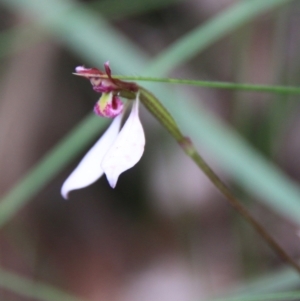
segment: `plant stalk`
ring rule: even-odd
[[[213,184],[225,197],[233,208],[255,229],[274,251],[278,254],[280,258],[292,267],[300,274],[300,267],[275,240],[265,229],[251,214],[234,195],[230,190],[210,167],[200,155],[194,146],[190,138],[184,136],[179,129],[174,119],[166,109],[153,94],[144,88],[140,86],[140,99],[143,104],[168,131],[178,143],[187,155],[191,158],[210,180]]]

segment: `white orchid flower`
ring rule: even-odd
[[[145,141],[145,137],[138,113],[139,102],[138,93],[137,96],[133,103],[132,108],[129,116],[121,130],[120,130],[123,114],[117,116],[101,138],[96,143],[88,152],[84,157],[79,164],[63,184],[61,191],[62,196],[67,199],[70,191],[86,187],[90,185],[100,178],[105,172],[108,182],[113,189],[116,185],[119,177],[121,173],[134,166],[140,159],[144,151]]]

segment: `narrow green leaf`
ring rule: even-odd
[[[254,295],[259,295],[270,294],[272,291],[272,294],[280,294],[282,290],[293,289],[297,287],[299,283],[299,275],[290,269],[285,268],[277,271],[270,274],[259,277],[254,280],[249,280],[244,284],[240,285],[234,289],[234,288],[229,292],[223,292],[224,299],[237,298],[235,299],[244,298],[250,298]],[[211,298],[205,301],[220,301],[221,297],[217,298]],[[286,300],[284,298],[280,300]]]
[[[164,99],[163,103],[175,118],[178,122],[183,133],[188,133],[197,146],[208,150],[213,153],[216,159],[233,177],[237,182],[253,195],[259,198],[263,197],[262,201],[282,215],[284,215],[298,224],[300,224],[300,189],[298,185],[290,179],[275,165],[269,162],[238,134],[232,129],[221,121],[217,121],[213,116],[204,110],[201,110],[199,104],[195,105],[190,104],[188,105],[182,101],[175,101],[172,99]]]
[[[275,301],[280,300],[278,301],[287,300],[285,301],[292,300],[299,300],[300,296],[300,291],[295,291],[291,292],[288,292],[272,294],[259,295],[235,297],[233,298],[225,298],[215,299],[215,301]]]
[[[128,17],[139,14],[144,13],[158,9],[160,9],[179,2],[184,1],[182,0],[149,0],[145,1],[127,0],[109,0],[99,1],[93,1],[93,2],[88,5],[95,9],[96,9],[103,15],[107,18],[114,19],[118,19]]]
[[[5,270],[1,268],[0,271],[0,287],[4,289],[12,291],[19,295],[24,296],[31,299],[45,301],[83,301],[83,300],[68,293],[58,289],[50,285],[40,282],[33,281],[26,278]]]
[[[114,78],[133,81],[138,81],[155,82],[175,84],[188,85],[208,88],[212,88],[232,90],[238,90],[252,92],[276,93],[279,94],[300,94],[300,87],[288,86],[281,86],[261,85],[242,83],[221,82],[213,81],[190,80],[188,79],[164,78],[153,77],[135,76],[129,76],[113,75]]]
[[[251,0],[249,1],[240,1],[215,17],[209,20],[204,24],[199,26],[174,43],[158,55],[151,63],[151,64],[147,70],[147,74],[158,76],[166,73],[188,60],[231,32],[236,29],[252,20],[262,13],[290,2],[292,0]]]
[[[24,206],[24,204],[38,192],[46,186],[48,182],[56,176],[65,166],[71,162],[80,151],[84,150],[87,145],[98,135],[100,136],[100,132],[107,122],[107,119],[97,117],[93,115],[89,115],[71,131],[71,133],[44,156],[27,174],[24,178],[11,189],[7,195],[2,198],[0,205],[0,228],[8,222],[17,211]]]
[[[214,118],[201,111],[196,115],[198,109],[192,114],[193,106],[179,101],[174,106],[174,100],[181,98],[177,95],[176,97],[162,89],[157,88],[154,92],[163,96],[162,100],[176,117],[178,122],[182,125],[186,124],[185,133],[191,135],[196,143],[209,149],[212,154],[219,158],[224,167],[229,171],[238,169],[244,184],[246,180],[252,183],[245,186],[251,193],[255,192],[261,197],[268,200],[272,207],[280,213],[290,217],[299,224],[299,204],[300,194],[298,186],[294,184],[271,164],[259,155],[238,136],[226,126],[220,123]],[[0,0],[1,3],[12,9],[26,12],[30,16],[34,15],[38,23],[45,27],[89,63],[98,67],[109,58],[115,71],[115,67],[122,73],[140,73],[145,66],[150,63],[145,55],[135,47],[126,39],[111,28],[97,15],[89,11],[82,5],[76,4],[66,0]],[[53,162],[57,160],[60,165],[55,168],[40,182],[35,182],[31,173],[15,187],[18,193],[8,195],[4,203],[12,202],[13,206],[6,221],[35,194],[53,177],[83,148],[84,136],[77,137],[77,145],[67,140],[65,144],[65,156],[59,157],[54,150],[52,158]],[[198,53],[229,32],[223,30],[223,25],[234,29],[243,24],[243,21],[230,25],[235,19],[227,19],[228,24],[224,24],[224,20],[219,23],[218,18],[222,18],[222,15],[211,22],[216,22],[220,25],[214,28],[217,32],[213,34],[214,39],[209,39],[198,48],[194,45],[193,53]],[[153,73],[156,77],[163,73],[163,68],[159,68],[166,62],[164,69],[174,68],[184,61],[179,57],[173,61],[173,65],[168,61],[168,57],[165,52],[165,59],[160,58],[160,64],[156,63],[152,69],[158,71]],[[268,3],[268,8],[276,7],[288,1],[250,1],[264,12],[260,3]],[[285,203],[280,206],[281,194],[277,195],[281,190],[287,191]],[[282,286],[287,287],[296,278],[283,277],[286,282]],[[246,1],[244,1],[229,9],[234,11]],[[44,169],[37,165],[34,175],[40,175],[39,169]],[[249,149],[250,157],[243,153],[244,149]],[[260,180],[270,176],[267,182]],[[193,55],[189,52],[185,59]],[[27,185],[31,186],[31,190],[27,191]],[[248,21],[256,15],[247,17]],[[245,165],[239,165],[246,159]],[[9,287],[13,292],[17,288]],[[200,133],[196,132],[197,128],[201,129]],[[30,181],[35,183],[28,185]],[[261,168],[256,170],[257,165]],[[181,106],[176,107],[179,102]],[[191,134],[189,131],[194,128]],[[80,131],[80,126],[76,131]],[[95,127],[95,131],[100,130]]]
[[[250,192],[259,196],[275,210],[300,224],[300,191],[298,186],[285,176],[282,172],[256,152],[231,129],[220,123],[206,112],[194,108],[186,102],[178,101],[174,106],[174,101],[179,98],[164,89],[157,89],[154,94],[162,96],[161,100],[176,117],[179,124],[183,126],[185,133],[190,135],[197,144],[207,148],[218,158],[220,163]],[[112,68],[116,67],[120,71],[125,73],[140,72],[147,63],[146,56],[126,39],[106,24],[99,16],[88,10],[82,5],[76,4],[66,0],[54,0],[50,1],[42,0],[0,0],[0,2],[14,9],[24,10],[28,14],[36,16],[38,21],[66,44],[92,64],[98,66],[109,58],[112,63]],[[227,17],[234,13],[238,13],[241,5],[245,14],[245,2],[240,2],[226,12],[226,19],[221,15],[210,21],[219,24],[213,28],[219,32],[214,41],[215,41],[229,31],[224,32],[224,20],[232,25],[225,25],[232,30],[245,23],[239,17],[240,23]],[[258,14],[287,2],[283,0],[266,0],[263,6],[259,0],[246,1],[257,8],[249,9],[249,17],[244,16],[248,21]],[[209,46],[213,41],[207,39],[200,49]],[[181,61],[173,61],[173,68]],[[162,69],[156,68],[157,74],[162,73]],[[73,153],[78,152],[74,148]]]

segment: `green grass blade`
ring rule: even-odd
[[[171,94],[157,87],[154,92],[161,95],[164,102],[175,116],[181,125],[186,124],[185,130],[188,135],[192,127],[201,129],[201,133],[191,132],[191,136],[197,144],[206,146],[210,152],[220,158],[220,162],[226,167],[235,171],[239,168],[241,178],[248,178],[252,183],[252,187],[245,186],[252,194],[255,190],[262,198],[267,199],[270,204],[281,213],[282,208],[274,204],[274,199],[278,205],[281,201],[280,195],[276,198],[278,192],[287,190],[286,197],[284,214],[291,217],[295,222],[299,224],[299,202],[300,196],[299,187],[294,184],[272,165],[253,150],[231,130],[218,122],[212,117],[201,111],[195,117],[195,114],[189,115],[194,108],[185,102],[184,106],[175,106],[171,101],[175,100]],[[117,66],[118,70],[126,74],[137,72],[141,72],[148,62],[144,54],[139,51],[124,38],[113,30],[95,14],[89,12],[82,6],[72,5],[66,0],[55,1],[35,0],[0,0],[4,4],[11,8],[25,11],[36,16],[39,23],[46,27],[62,41],[91,64],[101,66],[103,61],[110,59],[113,67]],[[17,203],[17,206],[13,205],[13,210],[9,210],[10,216],[5,217],[6,221],[33,195],[41,189],[84,147],[84,137],[77,137],[77,144],[73,144],[69,140],[65,141],[65,149],[64,154],[60,159],[53,155],[52,159],[54,163],[57,159],[59,164],[56,170],[49,173],[43,180],[38,183],[34,181],[34,189],[26,193],[27,187],[26,181],[30,182],[31,172],[16,187],[17,193],[13,196],[13,191],[7,196],[12,204]],[[268,183],[260,183],[256,178],[259,173],[271,176]],[[283,286],[287,286],[296,279],[287,277]],[[35,175],[40,175],[42,168],[37,164]],[[249,149],[250,155],[244,154],[244,148]],[[238,166],[246,159],[245,166]],[[73,11],[75,15],[71,16],[67,12]],[[261,166],[259,171],[255,170],[257,165]],[[90,130],[100,131],[92,126]],[[223,146],[227,147],[221,155]],[[159,68],[155,75],[159,75]],[[175,61],[172,67],[176,66]],[[202,48],[207,47],[209,43]],[[179,100],[179,104],[183,105]]]
[[[95,66],[102,67],[104,62],[111,58],[112,67],[122,66],[126,65],[126,70],[136,71],[141,70],[146,63],[146,57],[143,52],[136,47],[127,39],[115,30],[96,13],[91,10],[89,10],[87,6],[81,5],[69,0],[53,0],[49,1],[45,0],[1,0],[0,2],[16,12],[22,12],[31,16],[36,16],[36,20],[39,25],[48,29],[57,38],[67,45],[74,51]],[[124,59],[127,53],[130,59]],[[122,45],[121,49],[118,45]]]
[[[183,127],[186,133],[190,134],[196,143],[206,147],[219,158],[222,165],[236,176],[238,181],[249,191],[258,195],[272,207],[280,213],[299,223],[300,209],[300,194],[299,187],[292,182],[286,176],[270,163],[265,160],[237,135],[231,130],[202,111],[196,114],[194,109],[185,102],[179,102],[174,106],[175,97],[165,90],[157,88],[154,93],[161,95],[161,99],[164,103],[175,115],[178,121]],[[34,0],[1,0],[1,2],[14,9],[23,9],[29,14],[38,15],[38,22],[45,26],[71,48],[91,63],[99,67],[108,57],[112,62],[112,67],[117,66],[118,70],[125,73],[140,72],[147,63],[146,56],[127,40],[108,26],[98,15],[94,14],[78,4],[72,4],[65,0],[58,1]],[[287,1],[266,1],[271,8]],[[255,3],[264,12],[266,7],[255,0],[250,3]],[[231,9],[236,12],[236,5]],[[74,147],[72,153],[78,152]],[[206,47],[210,45],[208,40]],[[200,129],[196,133],[195,129]]]
[[[248,1],[240,1],[236,5],[232,6],[225,11],[196,28],[177,41],[168,48],[159,54],[159,56],[153,61],[147,70],[147,74],[158,76],[166,73],[188,60],[231,32],[250,21],[259,15],[265,12],[290,2],[291,0],[252,0]]]
[[[300,292],[298,291],[294,291],[292,292],[288,292],[272,294],[258,295],[239,297],[225,298],[215,299],[215,301],[275,301],[280,300],[278,301],[287,300],[285,301],[292,300],[299,300],[300,296]]]
[[[184,133],[188,133],[197,146],[205,148],[213,154],[217,160],[236,180],[241,185],[248,191],[260,198],[263,197],[265,203],[282,215],[284,215],[298,224],[300,224],[300,187],[285,175],[282,171],[256,151],[243,139],[228,126],[217,120],[204,110],[199,110],[199,106],[188,105],[184,102],[180,101],[175,101],[165,98],[163,102],[178,122],[180,127]]]
[[[299,275],[290,269],[285,268],[281,270],[279,270],[275,273],[259,277],[256,279],[251,281],[251,280],[246,283],[239,286],[229,292],[225,292],[222,294],[226,299],[235,298],[250,298],[254,295],[258,295],[279,293],[283,290],[291,289],[291,290],[296,288],[299,284]],[[218,301],[222,298],[211,298],[206,301]],[[281,300],[285,300],[284,298]]]
[[[164,78],[153,77],[135,76],[129,76],[113,75],[114,78],[132,81],[139,81],[154,82],[175,84],[188,85],[201,87],[208,88],[225,89],[230,90],[237,90],[251,92],[259,92],[281,94],[300,94],[300,88],[295,86],[261,85],[242,83],[223,82],[213,81],[190,80],[188,79]]]
[[[29,25],[31,26],[27,26],[21,25],[23,26],[17,26],[13,28],[0,32],[0,59],[8,55],[12,55],[16,53],[20,50],[30,46],[34,43],[41,39],[43,35],[42,29],[35,26]]]
[[[17,294],[31,299],[45,301],[83,301],[83,299],[78,298],[68,293],[58,289],[50,285],[39,282],[33,281],[26,278],[5,270],[1,268],[0,271],[0,287],[4,289],[12,291]]]
[[[88,5],[94,9],[97,9],[101,14],[110,19],[118,19],[128,17],[134,15],[145,13],[158,9],[160,9],[179,2],[184,1],[182,0],[149,0],[145,1],[127,0],[109,0],[99,1],[94,1]]]
[[[69,163],[73,160],[76,155],[81,151],[98,135],[100,136],[100,132],[107,122],[107,119],[98,118],[94,115],[90,115],[76,126],[68,136],[59,143],[34,166],[26,175],[23,179],[12,188],[6,196],[2,198],[0,205],[0,228],[7,223],[18,210],[24,206],[24,204],[34,196]]]

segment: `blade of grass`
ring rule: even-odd
[[[16,184],[6,196],[2,198],[0,205],[0,228],[6,224],[19,209],[23,207],[26,201],[35,196],[37,192],[47,185],[47,183],[57,175],[61,170],[64,167],[74,159],[76,155],[86,147],[96,136],[100,134],[100,130],[104,127],[108,120],[99,118],[93,115],[89,115],[72,130],[68,136],[59,143],[36,164],[19,183]],[[71,151],[76,148],[76,152]]]
[[[88,5],[97,10],[103,15],[107,18],[114,19],[112,20],[128,17],[139,14],[146,13],[153,10],[160,9],[179,2],[184,0],[151,0],[146,1],[126,0],[118,1],[120,0],[107,0],[103,1],[94,1]]]
[[[41,4],[43,7],[45,0],[33,1],[1,0],[1,2],[12,8],[24,9],[29,14],[33,14],[37,16],[37,21],[44,25],[77,53],[82,55],[88,61],[92,64],[99,65],[99,62],[110,58],[120,71],[128,74],[128,70],[136,72],[142,69],[147,62],[144,55],[134,57],[139,51],[130,52],[131,47],[127,48],[129,44],[127,40],[123,46],[122,42],[124,38],[119,39],[119,35],[113,35],[109,36],[108,48],[104,47],[99,47],[104,40],[102,38],[102,28],[104,37],[108,37],[106,30],[107,26],[101,27],[103,23],[98,17],[92,13],[88,13],[88,20],[85,10],[82,6],[76,6],[83,14],[83,19],[80,18],[81,14],[76,11],[76,18],[70,23],[77,23],[76,26],[70,26],[68,21],[56,20],[65,17],[60,8],[64,7],[65,0],[58,2],[54,0],[47,3],[52,6],[51,11],[56,11],[57,15],[51,19],[47,13],[47,9],[40,9]],[[210,122],[203,121],[197,116],[198,123],[197,126],[201,128],[206,127],[210,134],[206,137],[212,140],[217,140],[223,134],[222,130],[224,126],[217,123],[213,118],[209,117]],[[252,189],[255,188],[257,173],[253,172],[250,159],[250,165],[243,171],[245,175],[250,172],[251,178],[254,182]],[[273,194],[275,194],[277,188],[285,187],[289,181],[279,171],[279,182]],[[263,159],[260,166],[263,171],[270,171],[270,164]],[[235,166],[243,159],[242,150],[236,152],[237,158],[236,162],[232,161]],[[194,133],[195,142],[206,144],[206,141]],[[292,184],[292,191],[296,192],[298,201],[300,194],[297,186]],[[234,142],[238,141],[244,145],[242,140],[234,134],[232,138]],[[289,207],[289,202],[294,202],[297,200],[288,195],[289,200],[285,206]],[[177,110],[178,120],[181,124],[186,121],[183,119],[179,118],[179,112]],[[225,139],[227,147],[226,154],[232,149]],[[73,147],[71,154],[75,155],[79,150]],[[217,154],[215,149],[211,149],[211,142],[206,146]],[[224,140],[221,140],[222,143],[218,144],[218,148],[222,149]],[[174,110],[174,105],[169,103],[168,107]],[[35,189],[35,193],[41,189],[38,185]],[[264,190],[258,191],[264,198]],[[182,112],[190,105],[185,104]],[[208,128],[211,124],[215,125],[213,129]],[[218,129],[215,136],[214,128]],[[256,160],[256,155],[254,151],[254,160]],[[85,33],[86,29],[92,30]],[[165,93],[165,98],[170,94]],[[116,33],[110,29],[110,33]],[[111,50],[109,46],[115,46]],[[117,48],[121,52],[116,52]],[[194,119],[194,115],[189,118]],[[27,201],[26,196],[23,201]],[[64,164],[59,167],[62,169]],[[182,107],[178,109],[182,110]]]
[[[45,35],[41,28],[38,28],[31,24],[26,26],[22,25],[0,32],[0,59],[8,55],[12,55],[25,48],[30,46],[34,43],[40,40]]]
[[[199,145],[203,145],[216,155],[229,172],[234,174],[247,190],[263,198],[275,210],[298,223],[300,219],[300,206],[299,202],[300,194],[299,188],[274,166],[265,160],[237,135],[232,130],[216,121],[213,117],[193,107],[186,102],[178,102],[174,105],[174,96],[162,89],[157,89],[157,94],[164,94],[161,98],[170,111],[174,113],[180,123]],[[45,26],[76,52],[84,57],[93,64],[98,65],[100,61],[104,61],[110,58],[120,71],[124,72],[141,70],[147,63],[146,56],[139,51],[126,39],[108,26],[104,21],[81,5],[72,3],[65,0],[58,1],[34,0],[1,0],[1,2],[14,9],[24,10],[29,14],[36,15],[37,21]],[[287,2],[285,1],[272,0],[274,1],[266,1],[268,9]],[[260,7],[261,12],[266,10],[266,6],[255,0],[250,2]],[[218,22],[220,31],[224,33],[222,28],[224,21],[223,17],[222,23]],[[211,40],[207,39],[206,46],[210,45]],[[236,12],[236,5],[231,9]],[[73,147],[72,152],[78,152]],[[229,18],[224,20],[230,22]]]
[[[118,66],[122,66],[126,65],[126,70],[140,70],[146,65],[146,55],[136,47],[124,36],[114,29],[98,14],[88,9],[88,7],[69,0],[53,0],[49,1],[45,0],[11,0],[1,0],[0,2],[3,3],[16,11],[23,12],[35,17],[38,24],[46,28],[65,44],[75,51],[79,55],[89,61],[96,66],[102,66],[103,62],[110,58],[113,60],[113,65]],[[123,51],[129,55],[129,59],[124,59]],[[118,45],[123,45],[118,49]]]
[[[176,122],[160,102],[153,94],[142,87],[139,87],[140,93],[140,100],[144,105],[178,143],[183,150],[207,177],[225,198],[228,203],[247,221],[269,245],[277,254],[280,258],[292,267],[300,274],[300,267],[297,262],[286,253],[285,249],[280,246],[273,238],[264,227],[235,196],[227,186],[210,167],[198,152],[190,138],[183,135],[177,125]]]
[[[30,280],[26,276],[26,278],[0,268],[0,287],[12,291],[17,294],[24,296],[31,299],[32,297],[34,300],[51,301],[83,301],[83,300],[68,293],[58,289],[50,285]]]
[[[159,76],[159,75],[168,73],[168,72],[207,48],[215,42],[241,26],[252,20],[259,15],[265,12],[290,2],[292,0],[252,0],[250,1],[242,1],[222,12],[217,16],[211,19],[204,24],[196,28],[174,43],[158,55],[151,63],[151,64],[147,70],[147,74]]]
[[[89,8],[97,10],[107,18],[115,20],[128,17],[139,14],[144,13],[183,1],[184,0],[165,0],[163,1],[159,0],[144,2],[132,0],[128,0],[120,2],[119,0],[94,1],[88,4]],[[30,24],[22,24],[10,29],[0,32],[0,43],[1,47],[0,52],[0,58],[13,54],[23,49],[31,46],[41,40],[45,35],[45,31],[40,27]],[[15,40],[16,36],[22,37],[14,47],[11,47]]]
[[[240,285],[235,288],[231,289],[229,292],[225,292],[221,295],[225,298],[243,298],[250,297],[253,295],[274,293],[276,292],[279,293],[283,290],[291,289],[291,290],[296,288],[299,284],[299,276],[290,269],[285,268],[274,273],[259,277],[256,279],[251,281],[251,280],[244,284]],[[216,298],[211,298],[206,301],[216,301],[220,299],[220,297]]]
[[[215,301],[266,301],[287,300],[285,301],[292,300],[299,300],[300,296],[300,291],[294,291],[292,292],[287,292],[272,294],[258,295],[239,297],[225,298],[215,299]]]
[[[230,128],[220,121],[215,120],[213,117],[203,110],[199,110],[199,106],[191,105],[187,106],[181,102],[173,102],[169,100],[164,102],[175,118],[180,122],[180,126],[185,133],[189,133],[190,137],[194,140],[198,147],[204,147],[213,152],[219,162],[224,168],[230,172],[239,184],[258,198],[264,197],[263,201],[280,214],[284,215],[298,224],[300,220],[300,211],[299,204],[300,190],[299,186],[285,175],[274,164],[268,163],[264,157],[256,151],[244,140]]]
[[[268,85],[261,85],[242,83],[221,82],[215,81],[211,81],[191,80],[187,79],[167,78],[150,77],[138,76],[133,76],[113,75],[113,78],[134,81],[139,81],[154,82],[174,84],[188,85],[208,88],[212,88],[232,90],[237,90],[251,92],[260,92],[278,94],[300,94],[300,88],[295,86],[290,86]]]

